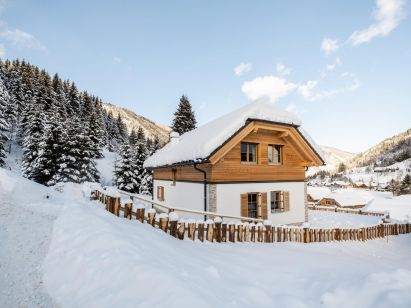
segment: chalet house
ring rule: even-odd
[[[308,203],[314,204],[316,203],[323,198],[331,193],[331,190],[327,187],[307,187],[307,199]]]
[[[301,127],[301,122],[293,115],[266,102],[254,102],[221,117],[179,137],[175,132],[171,134],[169,143],[146,160],[144,166],[153,170],[154,200],[163,201],[172,206],[195,210],[216,212],[225,215],[267,219],[279,224],[303,223],[307,218],[305,170],[310,166],[324,165],[324,161],[320,149]]]
[[[363,208],[365,206],[373,200],[373,196],[369,193],[364,191],[360,191],[355,189],[341,189],[333,192],[325,196],[316,203],[316,205],[327,206],[333,206],[355,209]]]

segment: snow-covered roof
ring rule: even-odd
[[[262,120],[295,126],[306,140],[317,153],[324,162],[325,160],[320,148],[305,131],[300,128],[301,122],[296,116],[269,103],[261,101],[257,101],[248,104],[236,110],[182,135],[179,139],[169,143],[151,156],[145,161],[144,166],[149,168],[169,165],[186,162],[200,162],[208,158],[212,153],[240,130],[245,125],[247,120]]]
[[[308,186],[307,189],[307,193],[315,200],[319,200],[323,198],[325,196],[331,193],[331,190],[327,187],[316,187]]]
[[[366,205],[371,202],[374,198],[372,194],[368,192],[363,190],[349,189],[339,189],[325,196],[324,197],[324,198],[328,198],[336,200],[340,206],[344,207],[347,206],[362,205]]]

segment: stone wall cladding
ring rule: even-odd
[[[211,212],[217,212],[217,191],[216,184],[208,184],[208,210]]]

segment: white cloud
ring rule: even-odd
[[[3,58],[5,56],[6,52],[5,46],[2,44],[0,44],[0,58]]]
[[[326,38],[323,39],[321,46],[321,50],[323,50],[327,55],[332,53],[338,50],[339,49],[339,45],[338,40],[331,39],[326,37]]]
[[[122,61],[120,57],[114,56],[113,58],[113,62],[116,63],[121,63],[121,61]]]
[[[336,67],[341,65],[342,63],[341,59],[338,56],[335,60],[335,62],[326,66],[326,69],[329,71],[331,71],[335,69]]]
[[[292,113],[296,113],[297,109],[296,105],[294,104],[290,104],[284,109],[287,111]]]
[[[380,36],[386,36],[398,26],[400,22],[404,17],[404,0],[377,0],[377,8],[374,10],[373,15],[374,23],[367,28],[359,31],[355,31],[350,37],[349,40],[354,46],[362,44],[370,41],[374,38]]]
[[[291,69],[287,67],[281,63],[277,63],[276,65],[276,69],[277,73],[281,74],[282,75],[290,75],[291,73]]]
[[[10,42],[13,46],[34,49],[45,50],[45,46],[40,43],[33,35],[22,30],[9,28],[5,23],[0,24],[3,28],[0,32],[0,37]]]
[[[297,88],[297,84],[292,83],[283,78],[274,76],[263,76],[250,81],[244,82],[244,83],[241,89],[247,96],[250,100],[254,100],[266,97],[272,102],[276,102],[280,98],[287,95]]]
[[[252,65],[249,63],[241,63],[235,67],[234,70],[234,74],[238,77],[239,77],[248,72],[252,69]]]

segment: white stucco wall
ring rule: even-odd
[[[267,192],[268,219],[277,224],[283,224],[300,223],[305,221],[305,217],[304,182],[279,182],[277,183],[252,183],[230,184],[217,184],[217,212],[222,214],[240,216],[241,214],[240,195],[245,193],[254,192]],[[290,211],[278,213],[271,213],[270,206],[270,191],[289,191],[290,195]]]
[[[279,182],[275,183],[248,183],[226,184],[216,184],[217,200],[217,207],[216,212],[223,214],[237,216],[241,216],[241,212],[240,195],[245,193],[254,192],[267,192],[268,219],[272,221],[276,224],[283,224],[300,223],[305,221],[304,182]],[[203,183],[176,182],[175,186],[172,185],[173,181],[154,180],[154,199],[157,200],[157,186],[164,186],[164,192],[165,202],[171,206],[203,211],[204,210],[203,187]],[[290,195],[290,211],[279,213],[271,213],[270,206],[270,191],[289,191]],[[180,214],[180,216],[201,219],[201,216],[196,217]]]
[[[176,182],[174,186],[172,181],[154,180],[153,183],[154,188],[153,191],[154,200],[157,200],[157,186],[164,186],[164,202],[169,206],[185,208],[189,209],[194,210],[204,211],[204,184],[202,183]],[[178,214],[182,217],[186,217],[187,215]],[[195,217],[189,216],[192,218],[201,218],[199,217]]]

